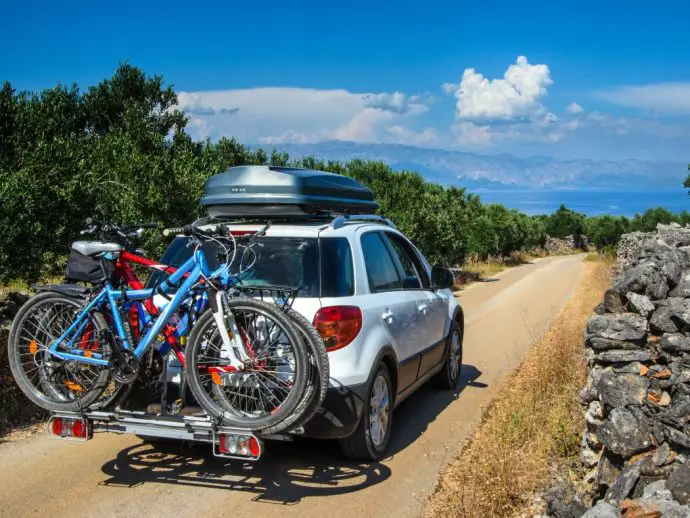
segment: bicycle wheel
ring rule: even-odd
[[[293,429],[306,424],[314,415],[324,401],[329,383],[329,361],[325,345],[319,333],[302,314],[288,307],[285,312],[295,326],[304,341],[309,354],[310,380],[303,399],[298,407],[304,410],[293,412],[300,417],[289,426]]]
[[[245,297],[231,298],[225,305],[225,311],[233,316],[248,358],[241,371],[230,371],[228,358],[229,352],[225,348],[211,310],[205,312],[193,328],[186,353],[186,368],[189,387],[202,408],[226,426],[268,433],[283,431],[301,416],[296,411],[303,400],[307,387],[311,382],[308,363],[308,352],[302,340],[290,320],[275,305]]]
[[[109,376],[108,367],[94,365],[83,362],[59,359],[48,351],[48,347],[68,329],[83,308],[84,301],[53,293],[40,293],[29,300],[19,311],[12,324],[8,341],[8,354],[10,369],[18,386],[30,400],[42,408],[52,411],[80,411],[85,409],[99,398],[106,386]],[[110,344],[98,338],[101,332],[108,329],[100,312],[88,317],[80,335],[74,338],[79,347],[106,360],[110,358]]]

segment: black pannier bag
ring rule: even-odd
[[[113,270],[113,264],[105,260],[84,255],[75,250],[71,250],[67,263],[65,274],[67,280],[97,284],[101,283],[110,278]]]
[[[371,191],[355,180],[345,176],[322,171],[272,166],[239,166],[230,168],[223,173],[211,177],[206,181],[205,192],[200,204],[205,207],[210,217],[261,217],[300,218],[321,213],[356,214],[372,214],[377,206]]]

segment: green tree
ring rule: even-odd
[[[584,233],[585,215],[566,208],[562,203],[558,210],[545,219],[546,232],[551,236],[556,238],[563,239],[568,235],[579,236]]]
[[[615,247],[623,234],[629,231],[630,227],[630,222],[625,216],[619,216],[604,215],[600,216],[587,218],[585,226],[585,234],[592,244],[593,244],[599,249]]]

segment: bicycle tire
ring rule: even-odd
[[[92,387],[80,398],[67,401],[57,401],[40,392],[32,383],[22,366],[19,339],[19,335],[32,312],[43,305],[47,305],[52,301],[54,305],[59,302],[81,309],[84,304],[84,300],[69,297],[55,293],[48,292],[35,295],[20,308],[12,324],[7,344],[9,365],[15,381],[27,398],[40,407],[50,411],[64,411],[73,412],[85,410],[100,397],[105,387],[110,374],[107,367],[100,368]],[[103,317],[100,313],[95,313],[93,320],[97,330],[103,330],[103,326],[107,326]],[[103,347],[104,355],[109,356],[110,352],[110,345],[104,342],[99,344]],[[52,393],[55,399],[60,392],[48,382],[48,388]],[[39,366],[39,376],[45,377],[44,371]]]
[[[286,398],[271,413],[258,418],[243,416],[226,401],[222,391],[214,383],[211,388],[224,404],[213,398],[204,387],[205,382],[199,372],[199,358],[204,338],[210,331],[212,339],[218,333],[212,310],[206,311],[199,319],[192,330],[186,352],[186,368],[189,387],[198,403],[211,417],[217,419],[223,426],[264,433],[277,433],[286,429],[298,419],[304,410],[304,396],[308,386],[311,382],[308,365],[308,353],[292,321],[277,307],[273,304],[245,297],[230,298],[224,307],[239,315],[243,309],[271,319],[280,326],[280,332],[285,334],[288,341],[292,346],[295,364],[293,385]]]
[[[311,382],[307,388],[303,403],[305,408],[301,413],[301,417],[292,424],[290,428],[294,429],[304,425],[313,417],[321,406],[325,398],[329,384],[330,368],[326,347],[320,334],[303,315],[292,308],[287,308],[285,312],[295,325],[305,339],[310,352],[311,368]]]

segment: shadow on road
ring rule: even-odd
[[[335,442],[301,439],[294,442],[268,442],[265,456],[257,463],[227,460],[215,457],[206,443],[200,445],[176,442],[138,444],[121,450],[115,458],[102,466],[103,473],[108,476],[100,485],[132,487],[147,483],[162,483],[207,488],[226,489],[254,494],[253,501],[293,506],[304,498],[352,493],[383,482],[391,476],[391,469],[383,463],[361,463],[344,460]],[[394,433],[388,450],[393,455],[413,443],[447,406],[456,399],[465,387],[487,387],[475,381],[482,373],[472,365],[463,365],[461,381],[456,391],[439,391],[425,386],[407,400],[396,410]]]
[[[102,481],[100,485],[133,487],[146,483],[162,483],[207,488],[226,489],[254,494],[254,501],[287,505],[296,504],[303,498],[351,493],[379,483],[387,479],[391,473],[389,468],[379,463],[355,463],[342,460],[336,445],[315,441],[311,443],[305,440],[292,443],[270,442],[266,455],[257,463],[234,461],[214,457],[207,444],[195,445],[179,443],[140,444],[120,450],[115,459],[104,464],[101,470],[111,478]]]
[[[486,388],[486,384],[476,381],[482,374],[475,366],[466,364],[462,366],[460,383],[455,391],[438,390],[428,385],[423,386],[402,403],[396,410],[394,416],[394,432],[389,445],[389,453],[394,454],[403,450],[419,438],[428,427],[444,409],[459,397],[463,390],[467,387]]]

